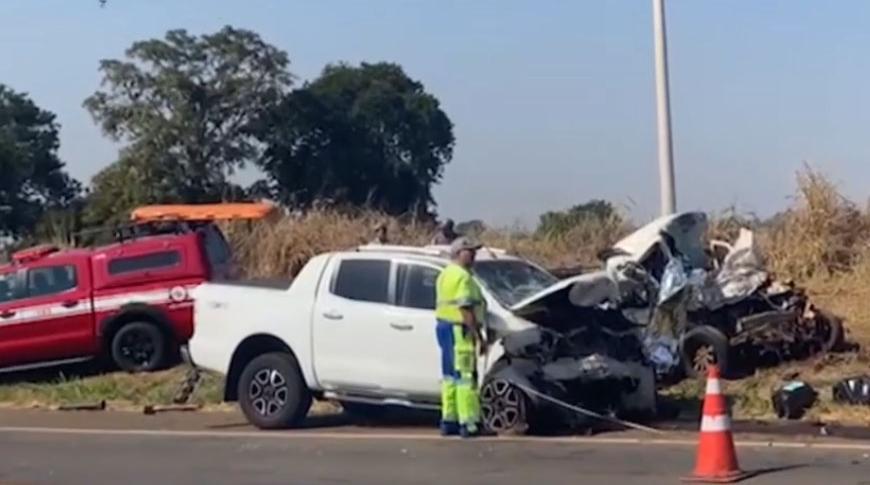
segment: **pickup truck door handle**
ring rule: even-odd
[[[62,302],[62,306],[65,308],[73,308],[77,306],[78,306],[79,302],[76,300],[70,300]]]
[[[14,317],[17,313],[14,311],[8,310],[1,313],[0,314],[0,318],[7,319]]]
[[[323,317],[330,320],[341,320],[343,319],[343,315],[339,314],[340,313],[329,311],[331,312],[327,312],[323,313]]]
[[[403,331],[408,331],[414,329],[413,325],[409,324],[390,323],[390,327],[396,330]]]

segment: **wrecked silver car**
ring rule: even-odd
[[[661,218],[643,227],[618,243],[604,255],[605,269],[600,272],[602,285],[611,284],[612,300],[627,317],[644,328],[644,346],[660,377],[671,377],[703,375],[709,365],[716,363],[723,372],[733,374],[789,359],[802,358],[819,352],[835,350],[843,344],[843,326],[840,319],[814,306],[802,289],[774,279],[764,267],[751,231],[743,228],[733,244],[715,241],[708,247],[705,243],[707,219],[705,214],[689,212]],[[572,300],[582,303],[585,295],[576,291]]]
[[[547,273],[522,260],[491,259],[484,253],[473,270],[487,292],[501,303],[492,309],[487,326],[490,334],[499,338],[490,347],[483,368],[487,369],[481,389],[482,419],[489,429],[500,434],[521,434],[532,428],[557,424],[562,426],[584,424],[584,416],[571,410],[565,404],[607,415],[652,416],[656,411],[655,375],[644,353],[641,329],[618,310],[601,304],[609,295],[595,296],[598,275],[584,275],[559,281]],[[587,291],[590,300],[579,305],[571,301],[571,293]]]

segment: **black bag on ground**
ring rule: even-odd
[[[817,393],[812,387],[805,383],[800,381],[792,381],[787,383],[775,391],[772,396],[772,402],[774,410],[779,418],[792,419],[800,419],[805,413],[815,402],[817,398]]]
[[[834,402],[842,404],[859,405],[870,405],[870,376],[857,376],[844,379],[834,384],[832,392]]]

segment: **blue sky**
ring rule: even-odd
[[[101,9],[96,0],[3,0],[0,4],[0,82],[29,93],[39,105],[56,113],[62,126],[61,154],[73,176],[85,180],[116,158],[117,147],[103,137],[80,103],[99,86],[98,60],[119,57],[134,40],[161,36],[170,28],[185,28],[196,34],[214,31],[226,24],[251,29],[290,54],[293,72],[302,80],[313,78],[327,62],[396,61],[440,99],[455,124],[457,150],[436,193],[441,213],[459,219],[482,218],[495,224],[533,223],[542,211],[563,208],[591,198],[606,198],[626,207],[639,221],[654,214],[658,206],[651,12],[649,0],[491,0],[369,1],[111,0]],[[667,0],[673,127],[679,209],[718,210],[732,205],[767,216],[786,206],[794,189],[794,174],[806,161],[828,174],[847,195],[864,205],[870,185],[870,69],[870,2],[797,0]]]

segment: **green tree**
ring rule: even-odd
[[[538,234],[548,236],[557,236],[565,234],[573,228],[585,223],[622,222],[622,218],[611,202],[595,199],[588,202],[574,206],[565,211],[549,211],[540,216],[537,230]]]
[[[262,40],[257,33],[228,26],[213,34],[193,36],[182,30],[170,30],[164,38],[135,42],[126,52],[126,60],[102,60],[103,87],[85,100],[84,105],[108,137],[129,143],[119,162],[95,178],[93,197],[107,197],[103,204],[107,208],[113,200],[140,201],[211,202],[230,199],[236,190],[227,180],[234,171],[261,156],[259,146],[250,129],[252,122],[280,101],[292,82],[287,54]],[[103,195],[98,193],[109,186],[116,192]],[[121,172],[135,168],[136,173],[126,174]],[[103,213],[105,207],[91,212]]]
[[[53,113],[40,108],[24,94],[16,92],[0,84],[0,209],[0,235],[19,237],[31,233],[45,212],[51,210],[63,210],[73,204],[80,192],[80,185],[64,171],[64,164],[57,155],[59,144],[59,128]]]
[[[183,168],[164,159],[143,156],[135,150],[122,150],[120,159],[101,170],[92,178],[90,191],[86,198],[83,220],[85,226],[114,226],[126,223],[130,213],[134,208],[144,205],[185,201],[185,187],[178,184],[179,178],[183,177]],[[224,180],[218,188],[223,200],[242,200],[247,195],[245,189]]]
[[[357,67],[343,64],[327,66],[318,78],[289,94],[281,104],[263,119],[259,133],[267,148],[261,165],[267,176],[267,183],[258,185],[259,190],[267,189],[273,197],[290,206],[304,208],[318,202],[371,207],[393,214],[405,213],[428,214],[434,205],[431,189],[441,178],[445,164],[451,160],[454,141],[451,122],[434,96],[425,91],[423,84],[408,77],[400,66],[388,63],[362,64]]]

